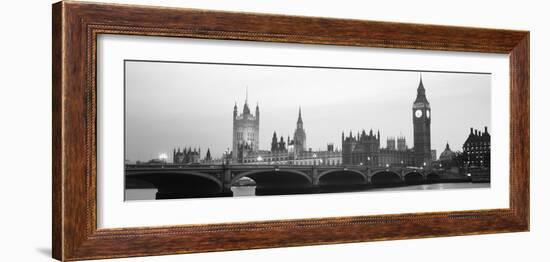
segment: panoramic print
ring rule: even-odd
[[[125,200],[141,200],[329,193],[397,190],[440,190],[490,187],[491,173],[490,147],[491,127],[491,75],[487,73],[423,71],[396,69],[317,67],[304,66],[125,60]]]

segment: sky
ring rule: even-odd
[[[214,158],[219,158],[232,144],[232,119],[233,107],[236,103],[241,114],[248,87],[248,103],[253,113],[257,103],[260,109],[260,149],[269,149],[273,132],[285,137],[293,135],[300,106],[307,138],[307,146],[315,150],[326,149],[328,143],[334,143],[336,148],[341,148],[341,134],[366,130],[381,131],[381,147],[386,147],[386,137],[406,136],[408,148],[413,148],[412,108],[421,74],[431,108],[431,145],[440,155],[448,141],[452,151],[460,150],[472,127],[480,130],[487,126],[491,131],[491,74],[378,70],[336,69],[301,67],[153,62],[147,61],[125,61],[125,159],[132,161],[145,161],[155,158],[164,153],[171,159],[173,149],[186,147],[201,148],[203,158],[209,148]]]

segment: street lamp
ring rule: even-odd
[[[228,165],[229,163],[230,155],[230,151],[229,147],[228,147],[225,152],[225,159],[224,164]]]
[[[314,165],[316,165],[316,161],[317,155],[315,153],[312,155],[314,159]]]

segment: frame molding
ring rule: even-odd
[[[306,17],[213,11],[189,9],[63,1],[52,5],[52,196],[52,256],[61,261],[246,249],[418,238],[528,231],[529,225],[529,32],[492,29]],[[116,34],[239,40],[411,49],[497,53],[509,54],[510,61],[510,208],[469,211],[421,213],[270,221],[132,228],[97,229],[96,222],[96,47],[98,34]]]

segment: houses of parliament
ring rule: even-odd
[[[241,113],[236,102],[233,111],[233,122],[232,145],[220,159],[212,157],[208,148],[205,158],[201,158],[201,150],[193,148],[174,149],[172,162],[180,164],[219,164],[223,163],[244,164],[317,165],[360,165],[373,167],[378,166],[405,166],[420,167],[441,166],[457,162],[458,153],[452,151],[448,145],[441,155],[438,160],[435,150],[431,149],[431,109],[421,75],[420,77],[416,97],[412,104],[411,113],[413,128],[414,146],[410,149],[404,136],[386,138],[386,147],[381,147],[381,131],[365,130],[355,133],[349,131],[349,134],[341,133],[341,147],[337,148],[333,143],[327,143],[325,149],[313,150],[307,147],[307,138],[305,124],[302,114],[302,108],[298,106],[296,126],[292,135],[283,136],[278,134],[275,130],[272,134],[270,148],[260,149],[260,109],[257,103],[253,114],[248,103],[248,91]],[[462,166],[471,167],[490,167],[490,136],[486,126],[484,132],[471,130],[463,145]]]
[[[421,167],[430,165],[431,162],[436,160],[435,150],[431,150],[431,136],[430,132],[431,120],[431,110],[421,76],[420,77],[417,94],[412,106],[412,118],[414,134],[414,148],[408,148],[405,137],[387,137],[385,149],[380,147],[380,132],[366,131],[359,132],[355,135],[351,132],[346,136],[342,131],[341,140],[341,150],[336,149],[333,144],[327,144],[326,150],[320,150],[314,151],[307,147],[304,125],[301,108],[299,108],[295,131],[292,137],[279,136],[274,132],[271,141],[271,147],[268,151],[259,149],[260,127],[260,114],[259,105],[256,105],[255,114],[252,114],[248,104],[248,97],[246,98],[241,115],[236,104],[233,109],[233,139],[231,157],[232,162],[252,164],[293,164],[297,165],[308,164],[342,165],[391,166],[396,165]]]
[[[396,139],[392,137],[387,139],[386,148],[380,148],[380,131],[375,135],[371,129],[368,133],[364,130],[355,136],[351,133],[346,137],[342,132],[342,160],[343,164],[376,166],[395,166],[393,165],[422,167],[429,166],[436,158],[436,151],[431,149],[431,136],[430,132],[431,120],[431,110],[430,105],[427,99],[425,89],[422,81],[422,77],[420,77],[416,98],[412,106],[412,117],[413,127],[414,147],[410,149],[408,148],[405,137],[397,137],[397,147],[396,144]]]

